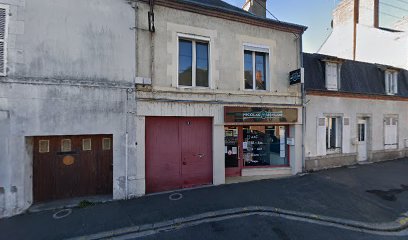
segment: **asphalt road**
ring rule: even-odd
[[[253,240],[257,239],[280,240],[359,240],[404,240],[408,239],[408,234],[404,236],[388,236],[371,234],[329,226],[325,226],[313,223],[302,222],[280,218],[264,216],[250,216],[247,217],[203,224],[195,226],[157,234],[135,239],[152,240],[178,239],[211,240],[249,239]]]

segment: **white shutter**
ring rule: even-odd
[[[7,53],[7,43],[8,23],[8,7],[4,5],[0,5],[0,76],[5,76],[6,74]]]
[[[328,63],[330,62],[326,63],[326,88],[329,90],[336,90],[338,89],[337,72],[337,64],[335,63]]]
[[[386,94],[390,94],[390,74],[387,70],[385,73],[385,90]]]
[[[392,79],[393,83],[393,92],[394,94],[398,94],[398,72],[395,72],[391,75],[393,75]]]
[[[395,118],[387,117],[386,119],[385,117],[384,132],[384,139],[385,149],[396,149],[398,145],[397,132],[397,119]]]
[[[316,141],[317,150],[317,154],[318,156],[322,156],[326,155],[326,119],[324,118],[317,118],[317,132],[316,137],[317,143]]]
[[[351,146],[350,129],[350,118],[346,117],[343,118],[343,123],[342,140],[342,152],[345,153],[350,153]]]
[[[398,120],[396,118],[392,118],[391,120],[391,124],[390,129],[391,133],[390,135],[391,139],[390,140],[392,145],[392,149],[396,149],[398,145],[398,137],[397,133],[398,125]]]

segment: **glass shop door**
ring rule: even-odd
[[[242,133],[242,127],[233,126],[235,127],[224,127],[225,133],[225,173],[226,177],[241,176],[241,171],[243,166],[243,162],[241,157],[242,155],[242,143],[243,141],[241,131]]]

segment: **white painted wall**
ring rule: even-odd
[[[0,0],[0,3],[9,5],[10,9],[8,48],[8,76],[0,78],[0,170],[0,218],[20,213],[28,208],[32,203],[32,136],[63,135],[113,134],[113,198],[120,199],[126,196],[125,181],[126,143],[129,147],[129,162],[135,162],[135,128],[132,114],[126,114],[126,105],[129,112],[134,112],[134,95],[131,91],[127,105],[127,89],[132,90],[135,76],[135,53],[134,10],[127,1],[105,0],[73,1],[53,0]],[[125,141],[127,117],[128,121],[129,142]],[[129,195],[133,194],[134,189],[129,189]]]
[[[350,119],[350,136],[343,141],[350,143],[350,153],[356,153],[357,151],[356,145],[351,144],[353,140],[357,138],[357,121],[359,117],[369,117],[369,128],[371,139],[369,140],[370,148],[369,150],[376,151],[384,150],[384,117],[387,115],[398,115],[399,123],[398,127],[399,141],[399,149],[401,150],[405,148],[405,139],[408,139],[408,127],[405,120],[408,119],[408,104],[404,101],[398,101],[359,99],[335,97],[312,96],[308,94],[307,99],[309,101],[307,105],[306,126],[306,139],[308,139],[306,142],[305,149],[306,157],[315,157],[320,155],[317,152],[317,130],[312,130],[317,128],[317,117],[327,114],[337,114],[349,117]]]

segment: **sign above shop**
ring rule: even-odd
[[[297,83],[302,83],[304,82],[303,77],[304,79],[304,68],[301,68],[290,72],[289,75],[289,79],[290,85],[299,84]]]
[[[293,108],[270,108],[248,107],[224,107],[224,121],[227,123],[241,122],[260,123],[296,123],[298,120],[298,114],[297,109]]]

